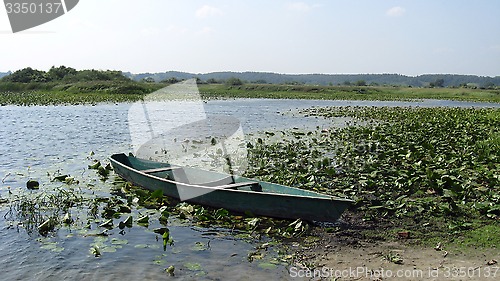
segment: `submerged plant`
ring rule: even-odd
[[[20,192],[19,194],[12,194],[12,198],[10,202],[10,209],[8,213],[10,219],[18,220],[22,226],[26,229],[27,233],[32,234],[35,230],[42,235],[46,235],[50,232],[55,230],[58,225],[71,223],[70,214],[75,207],[80,206],[87,201],[84,197],[73,190],[62,188],[58,188],[48,191],[46,190],[35,193]]]

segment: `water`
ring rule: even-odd
[[[152,223],[148,229],[135,226],[120,235],[118,229],[111,230],[107,238],[88,236],[71,229],[61,229],[55,236],[44,240],[36,235],[29,235],[22,229],[8,223],[5,218],[8,209],[6,204],[0,206],[0,263],[2,267],[1,280],[114,280],[118,279],[133,280],[155,280],[168,278],[163,268],[175,265],[176,278],[185,280],[200,279],[218,280],[229,279],[249,280],[276,279],[286,279],[289,275],[285,265],[279,264],[273,269],[262,268],[261,261],[248,262],[247,256],[250,251],[254,251],[259,242],[237,238],[228,229],[206,229],[172,220],[169,226],[175,244],[163,252],[162,241],[150,229],[160,225]],[[41,186],[65,186],[64,184],[51,182],[51,175],[59,172],[72,175],[79,180],[81,188],[88,192],[108,194],[112,183],[97,180],[94,172],[87,169],[90,151],[94,152],[96,159],[105,159],[114,153],[128,152],[132,150],[128,124],[128,111],[131,104],[102,104],[95,106],[39,106],[29,107],[7,106],[0,107],[0,198],[8,197],[8,186],[15,192],[25,189],[26,180],[32,178],[40,181]],[[426,100],[417,102],[331,101],[295,100],[238,99],[222,101],[210,101],[204,105],[207,112],[234,116],[240,120],[244,134],[256,134],[260,131],[284,130],[288,128],[313,129],[317,127],[342,126],[348,119],[325,120],[321,118],[300,116],[296,111],[313,106],[421,106],[500,107],[500,104],[484,104],[461,102]],[[97,258],[89,252],[92,243],[103,243],[110,251]],[[271,248],[267,256],[276,256]],[[201,251],[195,247],[205,245]]]

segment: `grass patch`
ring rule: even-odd
[[[148,83],[143,83],[127,81],[99,81],[81,82],[71,83],[22,83],[4,82],[0,83],[0,105],[6,105],[10,104],[15,105],[29,106],[33,105],[88,104],[125,102],[133,102],[141,100],[145,95],[155,91],[163,87],[164,85]]]
[[[500,244],[500,223],[494,223],[489,225],[484,225],[466,232],[459,238],[457,238],[454,244],[463,246],[464,247],[472,247],[493,248],[497,248]]]
[[[9,105],[8,104],[24,106],[45,105],[65,105],[69,104],[73,105],[86,104],[109,103],[126,102],[134,102],[142,99],[143,95],[137,94],[105,94],[97,92],[83,93],[78,94],[62,91],[33,91],[29,92],[6,92],[0,93],[0,104],[3,105]]]
[[[257,98],[290,99],[344,100],[372,100],[405,101],[419,99],[437,99],[471,101],[500,102],[500,90],[453,88],[419,88],[397,87],[347,86],[280,85],[258,84],[231,86],[219,84],[203,84],[198,87],[204,100],[226,98]],[[20,83],[6,82],[0,83],[0,105],[14,104],[27,106],[34,105],[81,104],[91,104],[109,102],[134,102],[140,100],[146,95],[166,86],[165,84],[123,81],[81,81],[70,83]]]
[[[322,86],[300,85],[283,85],[255,84],[249,85],[231,86],[216,84],[209,85],[200,85],[200,92],[204,98],[208,99],[213,98],[263,98],[286,99],[307,99],[330,100],[402,100],[425,99],[440,99],[470,101],[500,102],[500,90],[475,89],[457,88],[425,88],[391,87],[353,86]]]

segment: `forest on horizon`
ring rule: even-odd
[[[450,74],[426,74],[415,76],[409,76],[398,74],[284,74],[265,72],[214,72],[201,74],[173,71],[154,73],[141,73],[137,74],[115,70],[77,70],[70,67],[61,66],[53,67],[47,72],[28,67],[14,72],[0,72],[0,82],[37,83],[65,82],[70,83],[85,81],[119,80],[124,81],[129,79],[139,82],[160,82],[173,83],[187,79],[196,78],[199,83],[215,84],[237,79],[243,83],[268,84],[296,84],[333,86],[337,85],[374,86],[400,86],[423,87],[460,87],[483,88],[494,88],[500,86],[500,76],[491,77],[485,76]]]

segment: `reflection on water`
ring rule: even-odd
[[[2,280],[63,280],[67,279],[92,280],[150,280],[165,279],[167,275],[163,269],[171,265],[175,266],[176,277],[183,279],[236,279],[240,280],[283,279],[288,277],[286,266],[280,264],[273,270],[260,268],[258,261],[248,262],[247,253],[255,248],[256,243],[237,239],[225,230],[207,230],[177,223],[169,227],[175,244],[164,252],[161,243],[153,232],[143,227],[128,228],[124,235],[113,229],[103,243],[111,244],[113,238],[128,241],[116,247],[116,252],[107,252],[97,259],[89,251],[90,245],[95,242],[95,237],[83,235],[62,229],[49,241],[56,242],[61,251],[53,251],[41,248],[36,236],[30,238],[22,229],[8,224],[4,216],[8,210],[5,204],[0,206],[0,263],[2,267]],[[80,180],[82,189],[109,195],[111,184],[98,181],[87,168],[89,152],[94,151],[96,159],[104,159],[114,153],[127,152],[132,150],[127,118],[130,104],[104,104],[95,106],[42,106],[28,107],[6,106],[0,107],[0,195],[3,199],[9,196],[7,186],[15,190],[24,190],[26,181],[31,178],[39,180],[42,186],[60,186],[64,184],[51,182],[48,174],[60,173],[69,174]],[[444,101],[398,102],[284,100],[247,99],[211,101],[205,104],[205,110],[209,113],[233,116],[239,119],[244,133],[248,135],[267,130],[279,130],[295,127],[303,129],[310,129],[344,125],[347,119],[328,120],[314,117],[303,117],[297,114],[298,109],[316,106],[499,106],[499,104],[480,104]],[[196,242],[211,246],[200,251],[192,249]],[[203,235],[208,232],[213,232],[219,235]],[[152,223],[148,229],[156,227]]]

